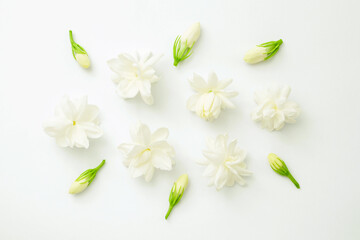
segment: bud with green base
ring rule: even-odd
[[[283,176],[285,176],[289,178],[299,190],[300,186],[299,184],[292,175],[288,169],[286,165],[283,160],[280,159],[276,154],[272,153],[271,152],[268,156],[268,160],[272,169],[277,173]]]
[[[74,41],[71,29],[69,32],[70,40],[72,48],[72,53],[76,61],[84,68],[89,68],[90,66],[90,61],[87,53],[83,47],[82,47]]]
[[[272,57],[276,54],[283,42],[281,38],[280,40],[276,41],[272,41],[261,44],[251,49],[245,54],[244,61],[250,64],[255,64],[266,60]]]
[[[105,161],[104,159],[97,167],[93,169],[89,169],[83,172],[72,184],[69,190],[70,195],[71,194],[75,194],[83,192],[91,183],[94,179],[96,176],[98,170],[104,165]]]
[[[174,184],[171,190],[171,192],[169,198],[169,208],[165,217],[165,219],[167,219],[171,212],[174,206],[179,202],[182,197],[185,190],[188,184],[188,175],[186,174],[182,174]]]
[[[179,64],[178,63],[186,59],[191,56],[192,52],[192,49],[195,43],[198,39],[200,35],[200,23],[198,22],[192,25],[183,35],[177,37],[174,43],[173,48],[174,65],[175,67]]]

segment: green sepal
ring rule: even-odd
[[[87,53],[83,47],[82,47],[74,41],[72,32],[70,29],[69,32],[70,40],[72,48],[72,53],[75,60],[76,60],[75,54],[86,54],[87,56]]]
[[[82,184],[88,183],[89,186],[93,180],[96,176],[98,170],[104,165],[105,161],[104,159],[97,167],[93,169],[89,169],[83,172],[75,181],[79,182]],[[83,179],[86,179],[86,181],[82,182],[79,181],[85,180]]]
[[[278,167],[277,169],[273,168],[273,167],[270,163],[270,166],[274,171],[283,176],[287,176],[289,173],[289,171],[284,161],[280,159],[278,159],[282,164],[280,167],[276,162],[272,163]]]
[[[187,46],[187,41],[185,42],[185,46],[187,47],[183,47],[183,45],[181,42],[181,37],[182,36],[178,35],[174,42],[173,49],[174,64],[175,68],[178,64],[178,63],[186,59],[191,56],[192,52],[192,47],[193,49],[194,43],[190,48],[188,47]]]
[[[276,54],[283,42],[283,40],[281,39],[277,41],[270,41],[256,46],[261,47],[267,48],[267,53],[266,51],[267,57],[263,60],[266,60],[272,57]]]

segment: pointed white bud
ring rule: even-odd
[[[89,68],[90,66],[90,61],[87,53],[83,47],[78,44],[74,41],[72,31],[70,30],[69,32],[70,40],[72,48],[72,52],[73,56],[78,63],[84,68]]]
[[[167,219],[171,212],[173,208],[181,199],[186,188],[188,184],[188,175],[186,174],[182,174],[174,184],[171,190],[169,198],[169,208],[166,214],[165,219]]]
[[[174,42],[173,49],[174,65],[175,67],[179,64],[178,63],[188,58],[192,53],[192,48],[195,43],[198,39],[200,35],[200,23],[198,22],[192,25],[185,31],[183,35],[179,36],[178,35]]]
[[[78,63],[84,68],[89,68],[90,66],[90,62],[89,58],[87,54],[75,54],[75,58]]]
[[[74,181],[71,185],[70,190],[69,188],[69,193],[72,194],[76,194],[82,192],[87,188],[89,184],[88,182],[80,181]]]
[[[280,40],[276,41],[272,41],[261,44],[251,49],[245,54],[244,61],[250,64],[255,64],[263,61],[268,59],[272,57],[276,54],[283,42],[281,38]]]
[[[259,62],[264,61],[267,56],[267,49],[263,47],[257,47],[257,46],[251,49],[245,54],[244,61],[250,64],[254,64]]]
[[[105,161],[104,159],[97,167],[93,169],[89,169],[85,171],[72,183],[70,188],[69,191],[70,194],[77,194],[83,192],[91,183],[94,180],[99,169],[104,165]]]
[[[182,34],[181,39],[182,44],[186,44],[187,47],[191,48],[196,41],[197,41],[200,36],[200,24],[201,23],[197,22],[193,24]]]
[[[280,175],[288,177],[298,189],[300,186],[299,184],[292,175],[288,169],[284,161],[277,156],[276,154],[272,153],[271,152],[268,156],[268,160],[271,168],[277,173]]]

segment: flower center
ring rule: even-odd
[[[76,124],[76,121],[73,121],[73,126],[77,125]]]
[[[148,149],[143,150],[141,154],[147,151],[151,151],[151,149],[150,148],[146,148]]]

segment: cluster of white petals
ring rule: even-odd
[[[248,176],[252,173],[248,171],[244,160],[246,156],[246,151],[241,149],[237,145],[237,140],[232,141],[228,144],[228,135],[220,135],[215,138],[217,139],[209,138],[207,141],[207,150],[202,151],[205,159],[198,161],[199,164],[207,166],[202,176],[210,177],[209,186],[215,186],[218,191],[225,186],[233,186],[235,182],[243,186],[245,183],[243,176]]]
[[[141,56],[138,52],[135,57],[128,54],[120,54],[117,58],[109,60],[108,64],[111,70],[117,74],[117,78],[114,78],[114,83],[117,84],[117,91],[120,96],[126,99],[135,97],[139,93],[146,104],[150,105],[154,103],[153,97],[151,91],[151,84],[157,82],[159,78],[158,77],[153,67],[152,66],[159,60],[161,56],[154,56],[151,52]]]
[[[119,150],[124,154],[125,158],[124,163],[130,170],[132,177],[144,176],[145,180],[149,181],[152,179],[155,169],[165,170],[170,171],[175,163],[174,159],[175,153],[173,147],[168,144],[167,139],[169,132],[167,128],[160,128],[153,133],[152,134],[147,126],[141,123],[139,123],[131,128],[130,133],[133,143],[124,143],[119,146]]]
[[[228,108],[235,108],[234,104],[228,99],[234,97],[239,93],[232,91],[226,91],[225,88],[232,83],[232,79],[230,79],[219,81],[217,75],[213,72],[208,75],[208,83],[202,77],[195,73],[194,72],[193,77],[189,81],[191,86],[197,93],[189,98],[187,102],[187,108],[191,111],[195,112],[199,116],[207,121],[211,121],[218,118],[222,110]]]
[[[57,144],[61,147],[68,147],[89,148],[89,142],[88,138],[98,138],[102,136],[102,131],[99,126],[99,120],[98,118],[99,110],[97,106],[88,104],[86,96],[71,101],[68,96],[64,96],[60,104],[55,108],[55,116],[51,119],[45,122],[43,125],[45,132],[50,136],[55,138]]]
[[[255,95],[255,101],[258,106],[252,115],[252,119],[257,122],[260,122],[262,127],[267,129],[271,131],[274,130],[279,130],[284,127],[285,123],[296,123],[296,118],[300,115],[300,110],[299,105],[291,101],[288,101],[288,97],[291,91],[290,86],[278,87],[274,86],[265,90],[256,92]]]

